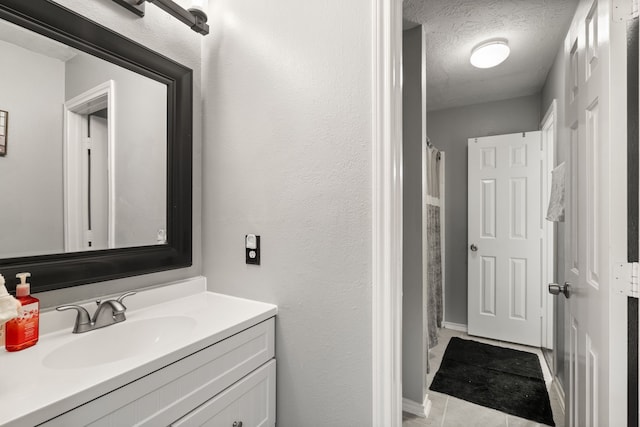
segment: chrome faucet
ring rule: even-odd
[[[115,299],[111,299],[104,301],[96,300],[97,307],[92,319],[87,310],[83,307],[76,305],[68,305],[57,307],[56,311],[63,311],[72,309],[77,311],[77,315],[73,331],[73,333],[81,333],[108,326],[126,320],[125,314],[126,308],[123,303],[124,298],[136,294],[136,292],[128,292]]]

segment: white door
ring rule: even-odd
[[[540,303],[543,287],[541,281],[541,243],[543,235],[540,221],[541,205],[541,132],[530,132],[469,139],[468,147],[468,334],[540,347],[541,339]]]
[[[567,88],[566,110],[569,168],[565,233],[565,279],[570,285],[570,296],[567,302],[567,330],[569,358],[569,377],[565,392],[567,396],[567,425],[571,427],[626,426],[626,379],[618,379],[626,369],[617,347],[627,338],[618,339],[616,334],[624,334],[625,324],[618,328],[616,317],[625,311],[612,291],[614,261],[626,260],[626,198],[625,89],[624,59],[625,54],[624,23],[611,19],[610,0],[581,0],[565,42],[564,52]]]

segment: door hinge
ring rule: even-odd
[[[639,277],[640,265],[636,262],[631,263],[616,263],[614,271],[614,291],[627,296],[638,298],[640,293],[640,281]]]

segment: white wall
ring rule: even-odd
[[[167,129],[167,89],[166,85],[111,63],[87,54],[80,54],[66,62],[66,101],[110,80],[114,81],[115,111],[109,112],[110,119],[115,119],[115,243],[116,247],[130,247],[156,244],[158,229],[166,229],[166,195],[167,181],[166,177]]]
[[[0,41],[0,110],[8,111],[8,126],[7,155],[0,158],[0,193],[2,197],[0,212],[0,257],[11,257],[62,252],[64,248],[63,242],[62,165],[62,105],[64,101],[64,63],[60,60],[36,53],[9,43]]]
[[[402,363],[403,397],[419,404],[423,404],[426,385],[427,336],[424,327],[424,319],[426,315],[425,297],[423,288],[422,215],[422,145],[426,142],[422,141],[422,125],[424,114],[422,107],[422,26],[403,31],[403,310]]]
[[[467,233],[467,138],[538,130],[541,117],[540,112],[540,95],[531,95],[513,99],[444,110],[428,112],[427,116],[429,137],[434,145],[439,149],[446,152],[447,163],[445,180],[446,192],[445,256],[447,261],[445,268],[445,321],[467,325],[467,254],[468,250]]]
[[[151,286],[195,276],[202,273],[201,242],[202,227],[201,222],[202,183],[200,162],[202,146],[201,134],[202,114],[200,93],[201,71],[201,36],[154,5],[147,4],[145,18],[140,18],[111,1],[61,0],[56,2],[74,11],[190,68],[194,71],[193,135],[194,153],[193,190],[194,203],[193,208],[193,267],[127,278],[119,280],[87,285],[38,294],[43,307],[49,307],[75,301],[91,298],[109,293],[117,293],[147,286]],[[32,283],[37,283],[37,277],[32,277]]]
[[[372,2],[365,0],[307,2],[303,1],[210,0],[211,35],[205,38],[203,57],[205,134],[204,155],[204,269],[211,290],[274,303],[280,307],[276,325],[276,351],[278,362],[277,424],[281,427],[318,426],[371,426],[372,372],[372,289],[372,181]],[[245,233],[258,233],[262,239],[262,266],[245,266],[243,243]]]

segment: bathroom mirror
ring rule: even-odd
[[[6,155],[6,111],[0,111],[0,155],[7,156],[0,166],[0,195],[10,203],[0,211],[0,258],[7,258],[71,252],[164,244],[166,240],[166,205],[167,85],[4,20],[0,20],[0,55],[3,65],[0,71],[0,109],[12,111],[12,135],[17,142],[10,156]]]
[[[0,4],[0,53],[3,65],[0,69],[0,110],[11,112],[11,149],[6,151],[0,159],[0,194],[4,201],[0,210],[0,271],[13,289],[15,272],[26,271],[32,272],[34,292],[120,278],[191,265],[192,71],[181,65],[47,0],[3,0]]]

